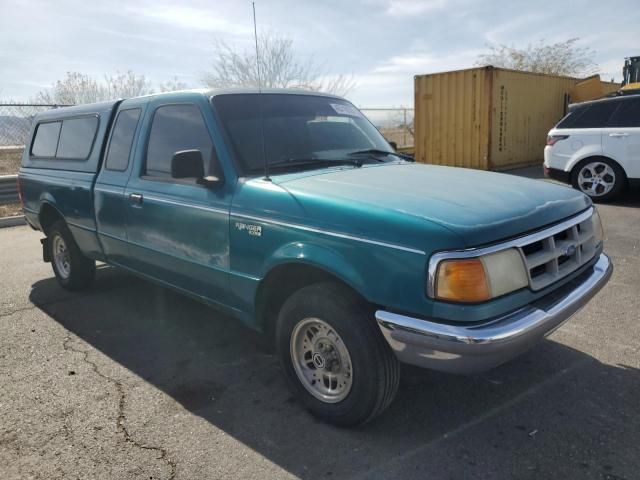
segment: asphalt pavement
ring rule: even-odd
[[[76,294],[63,291],[56,283],[49,264],[42,263],[39,234],[24,226],[0,229],[0,479],[81,479],[348,478],[408,479],[413,478],[640,479],[640,191],[635,191],[613,204],[599,206],[606,232],[605,250],[612,258],[616,269],[610,282],[584,310],[530,352],[495,370],[475,376],[455,376],[404,366],[397,399],[381,418],[359,429],[338,429],[316,421],[292,399],[275,357],[265,349],[259,336],[232,319],[183,296],[110,267],[100,267],[92,289]]]

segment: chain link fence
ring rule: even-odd
[[[361,110],[378,129],[388,141],[396,142],[399,148],[410,148],[414,146],[414,109],[410,108],[361,108]]]
[[[38,113],[54,108],[65,106],[66,105],[34,104],[6,103],[0,105],[0,146],[23,146],[28,139],[29,130],[34,117]]]
[[[54,108],[57,108],[63,105],[37,104],[11,103],[0,103],[0,175],[14,174],[18,172],[21,157],[24,146],[28,139],[29,133],[34,116],[38,113]]]

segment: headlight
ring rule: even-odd
[[[596,248],[603,242],[604,238],[604,232],[602,224],[601,219],[598,212],[595,208],[593,213],[592,220],[594,231],[594,237]]]
[[[431,288],[433,295],[437,299],[460,302],[483,302],[527,286],[528,280],[521,254],[515,249],[511,248],[498,252],[472,258],[444,259],[437,264],[435,273],[430,280],[433,284]]]

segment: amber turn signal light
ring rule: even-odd
[[[475,259],[448,260],[441,262],[438,268],[437,281],[437,298],[444,300],[462,302],[481,302],[490,299],[491,295],[484,266],[481,260]]]

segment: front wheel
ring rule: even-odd
[[[93,281],[95,274],[95,261],[88,258],[83,255],[75,241],[65,222],[61,221],[57,221],[49,228],[48,233],[49,257],[51,261],[54,273],[59,283],[63,288],[73,291],[81,290],[88,287]]]
[[[397,391],[399,379],[399,364],[395,356],[377,328],[371,309],[365,302],[341,285],[330,281],[305,287],[293,294],[284,304],[279,315],[276,336],[278,354],[289,383],[301,402],[311,413],[325,421],[342,426],[352,426],[365,423],[379,414],[391,403]]]
[[[572,183],[574,187],[586,194],[595,201],[606,201],[615,197],[625,186],[626,178],[623,170],[618,164],[606,158],[591,158],[583,161],[574,168],[572,176]]]

